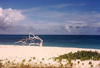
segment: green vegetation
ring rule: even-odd
[[[100,53],[99,53],[95,51],[96,52],[88,51],[78,51],[74,53],[71,52],[67,54],[61,55],[59,57],[55,57],[55,59],[59,59],[59,60],[63,59],[67,59],[68,61],[72,60],[81,59],[82,61],[91,59],[94,60],[100,60]]]
[[[70,65],[72,68],[73,64],[73,63],[71,63]]]
[[[33,61],[31,60],[30,58],[29,62]]]
[[[52,58],[47,59],[50,60]]]
[[[69,58],[67,59],[69,64],[72,62],[71,58]]]
[[[62,59],[58,59],[60,60],[57,62],[61,63],[62,61]]]
[[[6,60],[8,60],[7,57]]]
[[[10,63],[10,60],[7,62]]]
[[[84,65],[84,63],[81,64]]]
[[[60,64],[60,68],[63,68],[63,64],[61,62]]]
[[[41,59],[44,60],[44,58]]]
[[[26,59],[23,59],[22,62],[24,63]]]
[[[41,60],[40,63],[41,64],[42,64]]]
[[[93,65],[91,65],[91,68],[93,68]]]
[[[0,61],[0,68],[72,68],[70,67],[65,66],[67,67],[63,67],[63,63],[62,65],[61,63],[59,67],[53,66],[49,64],[49,67],[46,63],[45,66],[40,66],[38,65],[32,66],[28,64],[28,66],[26,63],[26,65],[23,63],[22,62],[19,66],[19,64],[15,64],[13,67],[13,65],[11,66],[7,65],[3,65]],[[40,61],[40,63],[41,63],[41,62]],[[73,64],[72,63],[72,65],[73,65]]]
[[[80,61],[78,61],[78,64],[80,64]]]
[[[4,61],[2,60],[0,59],[0,61]]]
[[[33,57],[33,61],[34,60],[37,58]]]
[[[50,66],[50,63],[49,64]]]
[[[88,51],[78,51],[74,53],[71,52],[67,54],[61,55],[59,57],[55,57],[51,58],[55,60],[54,61],[60,62],[58,64],[60,65],[56,67],[55,65],[52,65],[52,63],[44,64],[43,61],[44,60],[46,59],[44,58],[43,57],[39,64],[35,62],[34,61],[33,65],[29,64],[25,64],[26,61],[27,63],[27,60],[25,59],[22,60],[22,62],[15,64],[17,63],[14,63],[15,60],[12,62],[7,59],[6,58],[6,63],[4,64],[5,63],[1,63],[3,60],[0,60],[0,67],[1,68],[71,68],[75,66],[73,65],[80,64],[80,60],[79,62],[78,60],[77,63],[72,63],[72,60],[80,59],[81,60],[90,60],[88,59],[96,60],[100,60],[100,54],[99,53],[95,51],[96,52]],[[36,57],[32,57],[32,58],[28,60],[28,62],[32,62],[31,61],[36,59]],[[91,61],[87,63],[91,66],[89,67],[93,68],[94,67]],[[62,61],[66,63],[67,64],[63,64]],[[84,65],[84,63],[83,63],[80,65]],[[100,64],[100,63],[98,63],[98,67]],[[51,59],[50,57],[48,60]]]
[[[91,65],[92,63],[90,60],[89,64]]]
[[[93,68],[93,65],[91,61],[90,60],[89,65],[91,65],[91,68]]]
[[[0,61],[0,68],[2,67],[2,63]]]

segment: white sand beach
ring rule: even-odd
[[[21,46],[7,45],[0,45],[0,60],[4,60],[2,62],[4,65],[6,61],[9,60],[11,62],[17,63],[21,63],[23,59],[26,59],[26,63],[27,65],[28,61],[34,57],[35,57],[35,60],[31,61],[30,64],[34,63],[33,62],[33,61],[38,63],[39,62],[41,61],[46,64],[50,63],[56,65],[59,63],[52,61],[54,60],[48,60],[49,58],[56,57],[60,55],[66,54],[70,52],[75,52],[84,50],[87,51],[91,51],[89,50],[94,51],[98,51],[100,54],[100,50],[98,49],[90,49],[76,48],[61,47],[46,47],[32,46]],[[85,61],[80,61],[79,59],[80,63],[82,64],[80,64],[75,63],[79,60],[76,61],[74,61],[72,62],[77,64],[74,65],[74,68],[88,68],[91,66],[87,63],[90,61],[92,61],[92,62],[94,66],[94,67],[99,68],[98,63],[99,65],[100,61],[95,61],[91,60]],[[44,61],[41,60],[44,58]],[[83,65],[82,65],[83,62],[85,64]],[[66,64],[64,62],[61,63]]]

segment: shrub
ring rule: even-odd
[[[70,64],[72,60],[69,58],[67,59],[69,64]]]
[[[0,61],[0,68],[2,67],[2,63]]]
[[[52,58],[47,59],[50,60]]]
[[[31,60],[30,58],[29,62],[33,61]]]
[[[83,61],[86,59],[82,58],[79,60]]]
[[[76,63],[73,64],[76,65]]]
[[[40,63],[41,64],[42,64],[41,60]]]
[[[33,57],[33,61],[34,60],[37,58]]]
[[[55,61],[58,59],[54,58],[54,62]]]
[[[6,60],[8,60],[7,57]]]
[[[60,64],[60,68],[63,68],[63,64],[61,62]]]
[[[84,65],[84,63],[81,64]]]
[[[89,64],[91,65],[92,63],[90,60]]]
[[[0,61],[4,61],[2,60],[0,59]]]
[[[72,68],[73,64],[73,63],[71,63],[70,65]]]
[[[96,60],[100,60],[100,53],[99,53],[95,51],[96,52],[88,51],[78,51],[74,53],[71,52],[67,54],[61,55],[58,57],[54,57],[57,59],[69,59],[70,57],[71,60],[80,59],[83,61],[83,60],[87,60],[91,59]]]
[[[10,60],[7,62],[10,63]]]
[[[20,65],[21,66],[16,68],[33,68],[29,65],[24,65],[23,63]]]
[[[51,64],[50,62],[49,65]]]
[[[41,59],[44,60],[44,58]]]
[[[57,62],[61,63],[62,61],[62,59],[58,59],[60,60]]]
[[[46,67],[49,65],[45,64]]]
[[[91,65],[91,68],[94,66],[92,65]]]
[[[100,68],[100,63],[98,65]]]
[[[22,62],[24,63],[26,59],[23,59]]]
[[[78,65],[80,62],[81,61],[78,61]]]

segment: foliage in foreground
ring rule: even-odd
[[[72,68],[73,67],[73,63],[71,63],[71,60],[81,59],[82,60],[90,60],[88,59],[96,60],[100,60],[100,53],[99,53],[95,51],[96,52],[90,51],[78,51],[74,53],[71,52],[67,54],[61,55],[58,57],[53,58],[55,59],[55,62],[57,58],[58,59],[60,60],[60,65],[56,67],[57,66],[52,66],[50,63],[49,65],[45,64],[45,66],[42,66],[42,61],[39,65],[37,63],[36,65],[33,63],[34,66],[28,65],[30,64],[26,65],[23,63],[27,60],[25,59],[22,60],[22,64],[15,64],[11,66],[9,66],[13,63],[9,61],[5,64],[3,64],[1,63],[2,61],[1,59],[0,63],[0,68]],[[67,59],[69,63],[64,66],[63,65],[61,62],[62,62],[62,59]],[[89,63],[91,66],[92,67],[93,67],[92,62],[89,62]],[[31,63],[32,59],[29,59],[29,63],[30,61]],[[33,59],[33,60],[36,59],[34,56]],[[78,65],[80,62],[81,61],[78,61]],[[42,58],[42,60],[43,62],[44,58]],[[84,63],[81,64],[84,65]],[[100,65],[99,63],[98,65]]]
[[[61,59],[74,60],[79,59],[83,61],[86,60],[92,59],[93,60],[100,60],[100,52],[99,54],[96,50],[95,52],[91,51],[78,51],[74,53],[71,52],[67,54],[61,55],[59,57],[55,57],[55,59],[57,59],[61,60]]]
[[[67,67],[60,66],[58,67],[50,65],[52,66],[36,66],[38,65],[34,66],[21,64],[19,67],[19,65],[9,66],[9,65],[5,67],[5,65],[1,66],[0,67],[1,68],[70,68],[72,67],[68,67],[66,66]]]

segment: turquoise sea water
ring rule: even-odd
[[[39,37],[43,39],[43,46],[47,46],[58,47],[69,47],[84,48],[99,49],[100,49],[100,36],[96,35],[38,35]],[[0,35],[0,45],[22,45],[20,44],[13,44],[16,42],[22,39],[26,39],[24,38],[28,37],[28,35]],[[31,45],[34,46],[36,45]]]

